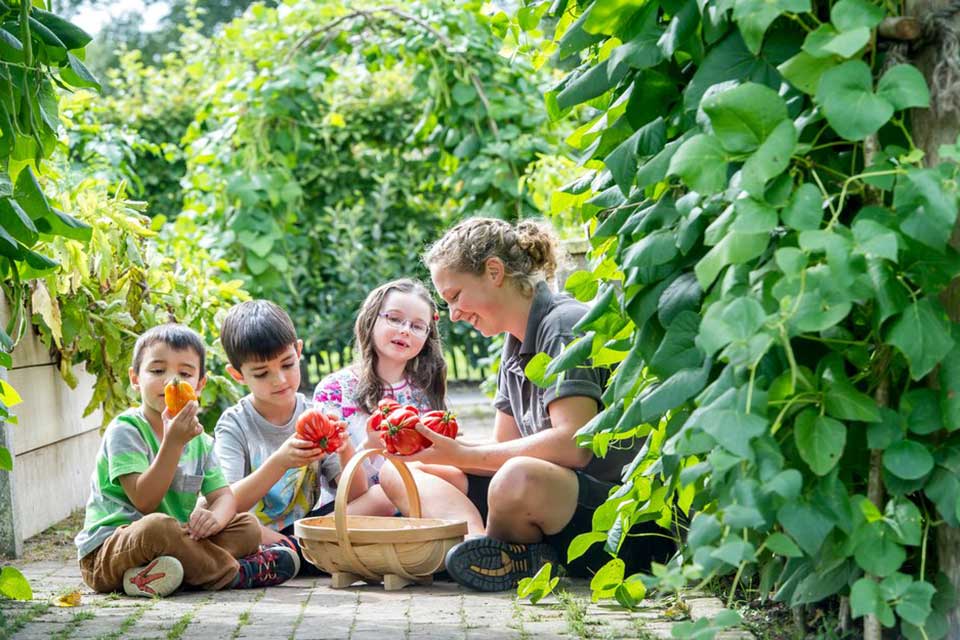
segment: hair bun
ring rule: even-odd
[[[557,268],[558,258],[558,243],[552,231],[540,223],[529,220],[524,220],[517,223],[515,230],[517,237],[517,244],[530,258],[533,267],[544,274],[548,279],[552,278]]]
[[[522,220],[515,224],[496,218],[475,217],[464,220],[457,224],[427,250],[423,257],[424,263],[432,269],[438,267],[475,275],[484,273],[487,260],[492,257],[499,258],[504,264],[507,276],[527,295],[531,293],[537,281],[543,278],[552,279],[563,257],[558,240],[548,223],[531,220]]]

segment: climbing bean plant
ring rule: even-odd
[[[0,2],[0,164],[0,283],[9,306],[9,318],[0,331],[0,367],[9,368],[12,364],[11,352],[16,341],[28,325],[26,306],[30,280],[52,272],[59,264],[44,251],[42,240],[54,237],[71,238],[82,242],[90,238],[90,226],[51,206],[41,187],[43,163],[54,151],[57,141],[58,117],[56,84],[67,87],[98,87],[97,82],[82,63],[84,47],[92,40],[84,31],[53,13],[23,1],[9,4]],[[31,587],[14,567],[3,567],[0,573],[0,596],[30,599]],[[22,401],[19,395],[6,381],[0,381],[0,421],[11,424],[17,420],[8,410]],[[11,471],[13,462],[9,448],[0,446],[0,471]]]
[[[576,328],[582,335],[556,360],[537,358],[527,370],[543,384],[586,360],[617,367],[603,398],[606,406],[576,437],[598,455],[639,438],[647,438],[619,488],[594,517],[594,531],[573,542],[570,557],[597,543],[615,555],[641,520],[689,529],[677,559],[643,576],[625,576],[623,562],[615,558],[593,578],[594,595],[631,605],[651,587],[673,590],[721,576],[732,576],[731,601],[738,587],[795,607],[843,595],[855,619],[870,617],[907,638],[943,638],[954,592],[937,568],[931,530],[960,525],[960,334],[937,297],[960,271],[960,256],[948,243],[957,215],[957,146],[943,146],[939,166],[926,166],[909,133],[910,110],[928,108],[929,88],[917,68],[888,60],[875,28],[898,7],[864,0],[557,0],[525,3],[508,27],[516,34],[539,27],[553,36],[546,52],[568,70],[546,96],[546,110],[556,119],[576,108],[592,110],[593,118],[570,137],[586,168],[564,191],[589,197],[576,210],[591,227],[592,267],[571,276],[566,289],[593,306]],[[707,637],[739,617],[729,610],[718,619],[678,625],[679,637]]]
[[[180,322],[198,331],[209,345],[207,379],[201,398],[201,422],[211,431],[222,410],[239,399],[239,390],[224,374],[226,360],[218,342],[220,318],[230,306],[249,298],[239,279],[229,279],[227,261],[215,259],[196,243],[197,228],[187,219],[172,224],[162,239],[157,232],[162,220],[153,221],[143,213],[146,203],[128,199],[122,189],[102,180],[72,173],[67,155],[56,158],[53,164],[62,170],[63,179],[52,185],[50,197],[75,213],[77,219],[91,226],[91,239],[85,243],[65,238],[52,239],[44,246],[47,253],[58,260],[60,268],[31,283],[31,319],[44,344],[58,357],[60,374],[69,387],[76,387],[75,364],[96,378],[83,418],[99,410],[103,429],[121,412],[141,402],[127,381],[136,338],[150,327],[167,322]]]
[[[221,277],[228,266],[195,244],[196,229],[179,222],[159,244],[150,219],[142,214],[145,203],[128,200],[123,182],[110,181],[124,172],[101,172],[104,163],[82,162],[80,150],[70,154],[63,125],[72,130],[77,105],[60,101],[69,90],[79,102],[98,99],[81,89],[99,90],[99,83],[81,62],[91,37],[61,17],[44,10],[40,4],[0,4],[0,276],[7,316],[0,330],[0,367],[14,366],[13,346],[28,332],[35,330],[57,360],[62,378],[71,387],[77,386],[74,365],[81,365],[97,379],[84,416],[100,409],[104,423],[136,401],[126,391],[127,368],[136,336],[151,325],[173,319],[188,323],[212,340],[217,334],[216,314],[223,308],[248,297],[239,281]],[[31,586],[14,567],[3,567],[0,573],[0,597],[30,599]],[[235,397],[235,389],[221,376],[213,374],[201,400],[208,406]],[[0,380],[0,421],[14,425],[18,421],[9,409],[23,401],[14,387]],[[14,459],[9,449],[0,445],[0,471],[11,471]],[[208,411],[203,418],[208,423],[218,415]]]

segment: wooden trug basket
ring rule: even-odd
[[[398,590],[411,583],[431,584],[434,573],[442,569],[447,551],[462,540],[467,532],[466,522],[421,518],[419,494],[411,473],[404,462],[379,450],[364,449],[354,455],[342,473],[336,495],[334,515],[300,519],[295,522],[295,535],[299,538],[304,556],[312,563],[332,576],[331,588],[346,588],[358,581],[383,582],[385,590]],[[384,456],[394,465],[402,478],[409,501],[412,517],[385,517],[346,515],[348,489],[363,460],[374,455]]]

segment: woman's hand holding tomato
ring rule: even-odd
[[[378,405],[378,410],[367,420],[368,431],[378,431],[382,443],[387,453],[403,456],[413,455],[424,449],[432,446],[432,440],[422,434],[422,427],[450,438],[456,437],[459,429],[456,418],[452,413],[444,411],[431,411],[421,415],[416,407],[412,405],[401,406],[391,399],[382,399]]]

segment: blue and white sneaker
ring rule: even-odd
[[[299,573],[300,563],[297,553],[286,544],[278,543],[270,545],[262,545],[258,551],[248,556],[238,559],[240,566],[237,576],[231,586],[238,589],[251,588],[258,588],[278,585],[291,579]]]

